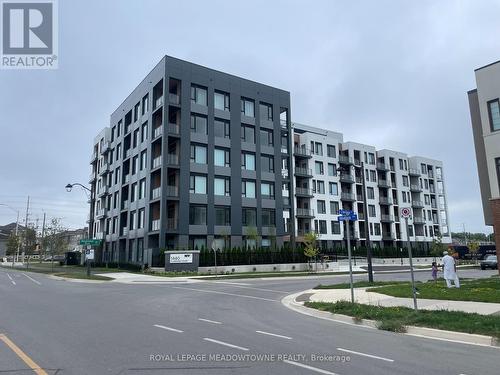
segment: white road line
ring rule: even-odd
[[[210,281],[212,280],[208,281],[208,282],[220,284],[236,285],[243,286],[249,286],[253,284],[245,283],[234,282],[222,281]]]
[[[221,345],[244,351],[249,351],[249,349],[244,347],[239,346],[224,342],[209,338],[203,338],[203,340],[207,341]]]
[[[292,340],[292,337],[276,334],[263,331],[258,330],[254,332],[261,334],[272,336],[280,338],[289,339],[287,340]]]
[[[161,325],[159,325],[155,324],[154,326],[158,328],[159,328],[170,331],[179,333],[183,333],[184,331],[169,327]]]
[[[35,283],[39,285],[40,285],[42,284],[38,281],[27,275],[28,274],[23,273],[23,275],[27,277],[29,279]]]
[[[283,362],[288,364],[303,368],[313,371],[323,374],[332,375],[338,375],[338,374],[325,370],[307,365],[302,363],[292,361],[288,360],[283,360]]]
[[[208,322],[208,323],[217,324],[223,324],[220,322],[216,321],[202,318],[198,318],[199,321]]]
[[[261,300],[273,302],[278,302],[280,301],[266,298],[247,295],[242,295],[224,292],[209,290],[191,288],[183,287],[177,287],[173,286],[172,288],[176,289],[180,289],[196,291],[208,293],[219,294],[247,298]]]
[[[381,360],[389,362],[394,362],[394,360],[392,359],[382,357],[374,355],[358,352],[346,349],[341,348],[337,348],[337,350],[354,354],[367,357]]]
[[[245,284],[242,284],[232,283],[214,282],[210,281],[210,283],[219,284],[226,284],[226,285],[238,288],[248,289],[262,291],[276,293],[284,294],[288,294],[291,292],[287,291],[283,291],[270,289],[253,287],[249,286],[245,286]],[[250,284],[246,284],[247,285],[252,285]]]
[[[13,285],[16,285],[15,281],[14,281],[10,275],[10,274],[7,273],[7,275]]]

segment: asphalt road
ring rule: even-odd
[[[129,285],[114,283],[84,283],[55,280],[45,275],[4,269],[0,269],[0,374],[30,374],[39,365],[38,374],[115,374],[333,374],[451,374],[498,374],[500,349],[426,339],[342,324],[303,315],[284,307],[279,301],[286,295],[313,287],[320,282],[324,284],[346,282],[347,276],[314,278],[256,279],[146,285]],[[376,280],[409,280],[409,273],[376,274]],[[489,276],[496,271],[461,270],[461,277]],[[417,279],[429,279],[429,272],[416,272]],[[354,278],[366,279],[365,275]]]

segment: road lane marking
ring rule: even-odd
[[[177,289],[181,289],[195,291],[209,293],[226,295],[254,299],[267,301],[274,302],[278,302],[280,301],[266,298],[247,295],[243,295],[224,292],[209,290],[191,288],[183,287],[175,287],[175,286],[171,288]]]
[[[22,274],[25,276],[33,282],[39,285],[41,285],[41,284],[40,282],[36,280],[24,273]]]
[[[235,345],[221,341],[209,338],[203,338],[203,340],[207,341],[221,345],[244,351],[249,351],[249,349],[247,348]]]
[[[220,322],[216,321],[202,318],[198,318],[199,321],[208,322],[208,323],[217,324],[223,324]]]
[[[209,283],[219,284],[223,284],[234,287],[239,288],[255,290],[269,292],[283,294],[287,293],[285,294],[291,293],[288,291],[283,291],[270,289],[253,287],[249,286],[241,285],[234,283],[229,283],[217,282],[209,281]],[[252,285],[250,284],[245,284],[248,285]]]
[[[154,326],[158,328],[159,328],[170,331],[179,333],[183,333],[184,331],[169,327],[161,325],[159,325],[155,324]]]
[[[367,357],[381,360],[389,362],[394,362],[394,360],[392,359],[382,357],[374,355],[363,353],[346,349],[341,348],[337,348],[337,350],[354,354]]]
[[[7,275],[13,285],[16,285],[16,283],[12,278],[10,275],[10,274],[7,273]]]
[[[338,374],[325,370],[307,365],[302,363],[292,361],[288,360],[283,360],[284,363],[290,364],[295,366],[300,367],[316,372],[329,375],[338,375]]]
[[[236,285],[243,286],[249,286],[253,284],[245,283],[234,282],[222,281],[210,281],[212,280],[208,281],[208,282],[220,284]]]
[[[289,339],[287,340],[292,340],[292,337],[276,334],[263,331],[258,330],[254,332],[261,334],[272,336],[280,338]]]
[[[29,366],[31,370],[38,375],[49,375],[37,364],[27,355],[15,344],[6,336],[4,334],[0,334],[0,340],[1,340],[22,360]]]

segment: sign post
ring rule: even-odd
[[[339,210],[338,213],[340,215],[338,218],[339,221],[346,221],[346,229],[347,243],[348,253],[349,271],[350,279],[351,299],[351,303],[354,303],[354,290],[353,285],[352,262],[351,255],[350,232],[350,221],[357,221],[357,214],[350,210]]]
[[[93,247],[98,246],[101,244],[101,240],[95,239],[81,239],[79,242],[80,245],[85,246],[87,247],[85,251],[86,273],[88,278],[89,277],[90,279],[91,273],[91,263],[94,259],[94,251]]]
[[[411,216],[411,209],[406,207],[401,209],[401,216],[405,221],[407,240],[408,252],[410,269],[412,289],[412,293],[414,305],[414,311],[418,311],[416,292],[414,274],[413,268],[412,253],[411,244],[408,227],[408,220]]]

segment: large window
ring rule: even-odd
[[[137,183],[133,183],[131,186],[131,191],[130,198],[131,202],[132,202],[136,201],[137,197]]]
[[[255,181],[251,180],[242,180],[242,197],[253,198],[255,198]]]
[[[207,223],[207,207],[202,205],[190,205],[189,210],[189,224],[192,225],[206,225]]]
[[[215,137],[226,138],[230,138],[230,122],[225,120],[215,119],[214,120],[214,135]]]
[[[242,142],[245,142],[254,144],[255,142],[255,128],[252,126],[246,125],[242,125],[241,128],[241,138]]]
[[[488,104],[488,108],[489,116],[491,131],[499,131],[500,129],[500,104],[499,99],[494,99],[496,100],[489,101]]]
[[[327,148],[327,156],[330,157],[335,158],[336,156],[336,147],[333,145],[329,145],[328,143]]]
[[[340,222],[336,221],[331,221],[331,228],[332,234],[340,234],[341,231],[340,226]]]
[[[207,106],[207,89],[204,87],[195,85],[191,85],[191,102],[197,104],[205,106]]]
[[[191,114],[191,122],[190,129],[191,127],[191,132],[196,133],[207,134],[207,118],[204,116],[197,115],[195,114]]]
[[[147,158],[147,150],[141,152],[140,169],[140,170],[144,170],[146,168]]]
[[[262,209],[262,226],[265,227],[275,227],[276,223],[276,217],[275,210],[269,209]]]
[[[217,109],[225,111],[229,111],[230,109],[230,98],[229,94],[221,91],[215,91],[214,96],[214,108]]]
[[[142,208],[138,210],[138,229],[140,229],[144,227],[145,217],[145,210],[146,209]]]
[[[255,226],[257,225],[256,220],[256,209],[254,208],[243,208],[242,211],[242,225],[245,226]]]
[[[261,146],[272,146],[274,145],[273,136],[273,131],[268,129],[261,129],[260,132],[260,138]]]
[[[368,205],[369,217],[375,217],[376,215],[376,210],[374,205]]]
[[[231,224],[231,211],[230,207],[219,206],[215,206],[215,225],[220,226],[230,226]]]
[[[144,115],[148,111],[149,101],[149,96],[147,93],[142,99],[142,110],[141,114]]]
[[[329,194],[332,195],[338,195],[338,184],[333,182],[329,182]]]
[[[207,177],[203,175],[198,175],[192,174],[190,177],[190,185],[189,189],[190,193],[199,194],[207,194],[207,188],[206,183]]]
[[[207,147],[205,146],[200,145],[196,144],[191,144],[190,151],[190,159],[191,163],[206,164],[207,162]]]
[[[241,163],[242,169],[255,171],[255,154],[251,153],[243,152],[241,156]]]
[[[324,181],[317,181],[317,193],[320,194],[325,194],[325,185]]]
[[[214,166],[230,167],[230,153],[228,149],[216,148],[214,150]]]
[[[330,214],[333,215],[337,215],[339,210],[339,202],[335,201],[330,201]]]
[[[271,104],[260,102],[260,107],[259,105],[260,113],[260,117],[262,120],[273,121],[273,108]]]
[[[275,194],[274,183],[270,182],[261,182],[261,195],[263,199],[273,199],[275,198]]]
[[[216,176],[214,179],[214,195],[223,196],[230,196],[230,178],[228,177]]]
[[[317,213],[320,214],[326,214],[326,204],[324,200],[318,200],[317,203]]]
[[[241,114],[249,117],[255,117],[254,109],[255,103],[253,100],[241,97]]]
[[[372,187],[367,187],[367,198],[370,199],[374,199],[375,197],[374,192],[374,188]]]
[[[327,224],[326,220],[319,220],[319,233],[322,234],[327,234]]]
[[[146,186],[146,180],[145,178],[139,181],[139,199],[143,199],[145,198]]]
[[[142,124],[141,129],[141,142],[145,142],[143,141],[147,140],[148,134],[147,136],[148,128],[148,122],[146,122]]]
[[[323,175],[324,173],[324,169],[323,162],[315,161],[315,173],[318,175]]]
[[[270,155],[261,155],[261,171],[266,172],[274,172],[274,157]]]
[[[335,164],[328,163],[328,175],[331,176],[336,176],[336,172],[337,173]]]

